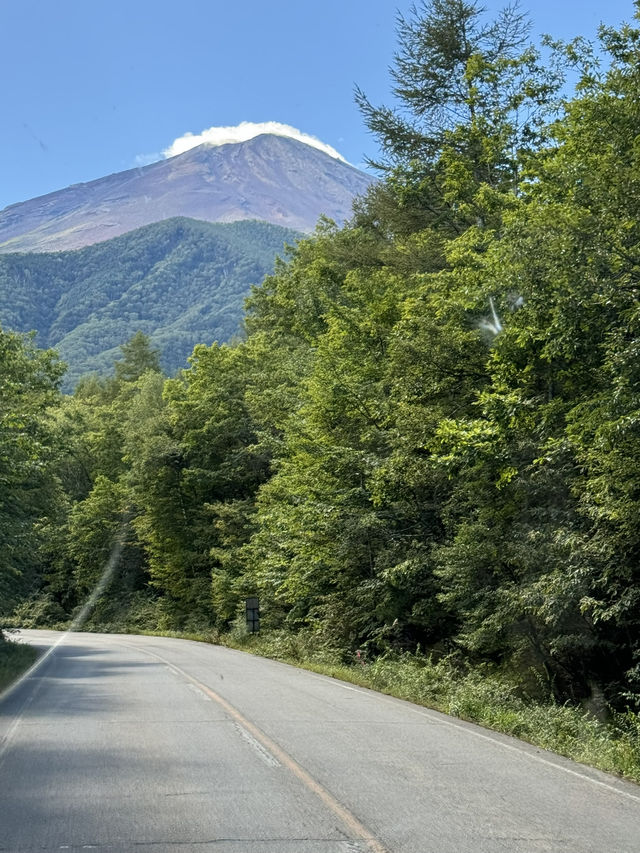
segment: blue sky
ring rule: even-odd
[[[0,14],[0,71],[3,87],[0,145],[0,208],[71,184],[136,166],[137,160],[163,151],[186,132],[198,133],[212,126],[229,126],[243,122],[280,121],[319,138],[357,165],[376,153],[375,140],[368,135],[352,98],[356,82],[374,103],[389,102],[389,68],[395,46],[395,11],[406,13],[411,4],[368,0],[223,0],[104,0],[4,0]],[[565,39],[580,34],[593,38],[600,20],[616,25],[633,17],[632,0],[611,0],[605,4],[581,0],[534,0],[522,6],[531,14],[534,35],[545,31]],[[504,5],[490,0],[484,5],[494,10]]]

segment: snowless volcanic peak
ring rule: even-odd
[[[77,185],[7,207],[0,214],[0,252],[54,251],[78,248],[100,242],[149,224],[178,216],[214,222],[227,222],[254,219],[307,232],[312,231],[321,214],[341,223],[350,216],[354,197],[365,192],[374,179],[343,161],[298,139],[276,134],[260,134],[244,141],[225,144],[201,144],[165,160]]]

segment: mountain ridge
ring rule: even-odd
[[[109,374],[121,345],[139,330],[144,332],[161,351],[163,368],[170,374],[185,366],[195,344],[228,341],[240,328],[244,301],[252,284],[259,284],[273,269],[276,256],[284,254],[286,244],[294,244],[300,233],[264,222],[210,223],[179,217],[151,224],[110,240],[76,250],[50,253],[22,253],[0,254],[0,326],[19,332],[36,331],[36,344],[57,349],[69,366],[63,389],[70,391],[81,376],[93,372]]]

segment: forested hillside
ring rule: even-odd
[[[126,235],[76,251],[0,255],[0,325],[18,332],[36,331],[39,346],[55,348],[69,367],[64,382],[65,390],[72,390],[80,376],[95,371],[102,375],[110,371],[121,345],[139,330],[149,334],[160,350],[162,366],[170,375],[183,366],[196,343],[226,342],[238,332],[245,298],[251,285],[259,283],[273,269],[276,256],[284,254],[284,246],[299,237],[296,232],[267,223],[251,221],[223,224],[176,218],[141,228]]]
[[[638,356],[640,276],[640,29],[602,30],[599,61],[584,44],[529,46],[525,21],[511,8],[488,25],[473,3],[435,0],[400,22],[400,49],[392,72],[399,108],[376,107],[359,94],[365,120],[382,145],[381,180],[361,202],[352,223],[341,229],[323,225],[254,290],[247,306],[247,338],[239,343],[195,347],[190,368],[165,381],[150,343],[140,335],[124,348],[113,380],[82,382],[73,396],[52,402],[55,362],[4,333],[2,382],[8,393],[3,424],[3,463],[12,470],[0,517],[5,554],[2,569],[9,611],[19,591],[30,585],[33,598],[19,610],[21,619],[60,620],[76,612],[100,576],[116,539],[124,545],[116,578],[97,604],[92,624],[236,632],[246,596],[260,595],[263,631],[308,637],[316,651],[348,659],[422,651],[489,675],[500,673],[525,694],[537,691],[563,703],[603,696],[610,708],[639,710],[640,686],[640,363]],[[572,97],[563,95],[567,69],[580,80]],[[31,482],[49,484],[34,503]],[[14,375],[34,392],[17,396]]]

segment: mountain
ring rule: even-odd
[[[244,142],[215,146],[204,144],[166,160],[80,184],[7,207],[0,214],[0,252],[42,252],[75,249],[101,242],[149,224],[178,216],[213,222],[232,222],[240,220],[260,220],[302,232],[312,231],[321,213],[340,223],[350,216],[353,197],[364,193],[373,179],[352,166],[298,140],[271,134],[262,134]]]
[[[227,224],[216,224],[176,217],[79,250],[63,252],[0,255],[0,327],[24,332],[36,329],[36,344],[56,348],[69,367],[64,388],[71,391],[80,376],[89,372],[110,373],[120,345],[141,329],[161,351],[163,368],[170,374],[185,366],[195,344],[227,341],[238,331],[246,296],[252,284],[257,284],[273,270],[275,256],[284,254],[284,243],[292,244],[300,233],[264,222],[244,221]]]

